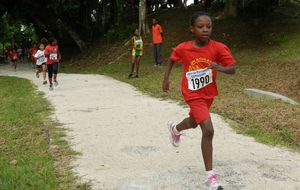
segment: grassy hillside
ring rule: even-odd
[[[232,125],[238,132],[252,136],[264,143],[284,145],[295,149],[300,150],[300,106],[293,106],[276,100],[258,100],[243,94],[243,88],[257,88],[282,94],[300,102],[300,19],[289,18],[275,14],[258,22],[252,20],[244,21],[236,19],[228,19],[214,20],[213,31],[213,39],[223,42],[230,47],[237,62],[237,73],[233,76],[219,74],[218,83],[220,95],[215,101],[212,111],[234,121]],[[161,91],[161,84],[165,67],[159,68],[153,67],[154,63],[152,46],[148,44],[145,48],[145,54],[142,59],[140,79],[127,79],[130,66],[130,60],[129,47],[123,46],[124,42],[120,42],[109,45],[97,45],[71,61],[63,64],[63,72],[96,73],[108,75],[120,80],[131,84],[143,92],[159,98],[182,101],[180,89],[181,72],[182,68],[178,64],[171,74],[171,90],[167,95]],[[160,22],[164,29],[164,37],[163,53],[165,64],[173,46],[183,41],[193,39],[188,29],[190,15],[199,8],[193,7],[186,10],[174,9],[154,15]]]

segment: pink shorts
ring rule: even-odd
[[[198,124],[207,119],[210,117],[210,111],[209,111],[214,99],[213,98],[211,99],[199,99],[188,101],[187,104],[189,105],[190,109],[189,115],[195,120],[197,124]]]

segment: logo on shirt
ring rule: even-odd
[[[206,58],[196,58],[190,62],[189,69],[187,70],[192,71],[193,71],[201,69],[207,68],[207,66],[213,63],[212,61]]]

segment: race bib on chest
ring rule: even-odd
[[[42,63],[46,62],[45,61],[45,57],[41,57],[39,61]]]
[[[186,77],[188,81],[188,89],[194,91],[198,90],[204,87],[213,82],[212,77],[212,70],[210,69],[199,69],[201,70],[191,71],[186,73]]]
[[[57,60],[57,54],[56,53],[52,53],[51,55],[50,53],[50,60]]]
[[[136,40],[136,44],[139,45],[143,44],[142,43],[142,40]]]

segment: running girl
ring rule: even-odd
[[[35,67],[35,60],[34,56],[38,49],[36,44],[34,44],[32,48],[29,49],[29,59],[31,63],[32,67]]]
[[[46,63],[47,60],[44,53],[45,51],[45,47],[43,43],[42,42],[39,46],[39,50],[34,54],[34,58],[36,59],[36,77],[39,78],[39,73],[43,72],[43,85],[46,85],[47,84],[46,77],[46,72],[47,68]]]
[[[171,121],[168,122],[168,127],[170,134],[170,138],[171,142],[175,147],[179,146],[181,134],[181,131],[192,128],[196,128],[199,124],[202,131],[202,139],[201,146],[205,167],[207,173],[206,184],[210,189],[218,190],[222,190],[223,188],[217,180],[218,175],[213,170],[213,148],[212,143],[214,132],[214,130],[209,111],[214,99],[218,94],[216,83],[217,72],[222,72],[228,74],[235,74],[235,61],[230,52],[229,48],[225,45],[210,38],[212,30],[212,22],[210,17],[207,13],[201,12],[197,12],[192,16],[190,30],[194,35],[195,39],[191,41],[183,42],[173,49],[164,77],[162,89],[166,93],[169,89],[169,78],[174,62],[179,62],[183,65],[182,86],[182,93],[184,98],[190,109],[189,117],[177,124]]]
[[[18,52],[16,48],[14,48],[10,54],[10,57],[12,65],[13,66],[15,71],[16,71],[17,66],[17,62],[19,58],[19,56]]]
[[[49,41],[49,46],[48,44],[45,50],[45,55],[47,59],[48,79],[49,77],[50,90],[53,90],[53,85],[52,78],[54,78],[54,85],[57,86],[58,84],[57,78],[58,68],[59,61],[61,56],[60,53],[57,43],[57,40],[54,38],[50,38]]]
[[[136,73],[135,78],[138,78],[139,68],[139,64],[141,57],[143,54],[143,42],[142,38],[139,33],[139,30],[137,29],[135,29],[133,38],[132,39],[132,61],[131,72],[128,77],[129,78],[133,77],[134,70],[135,68]]]

